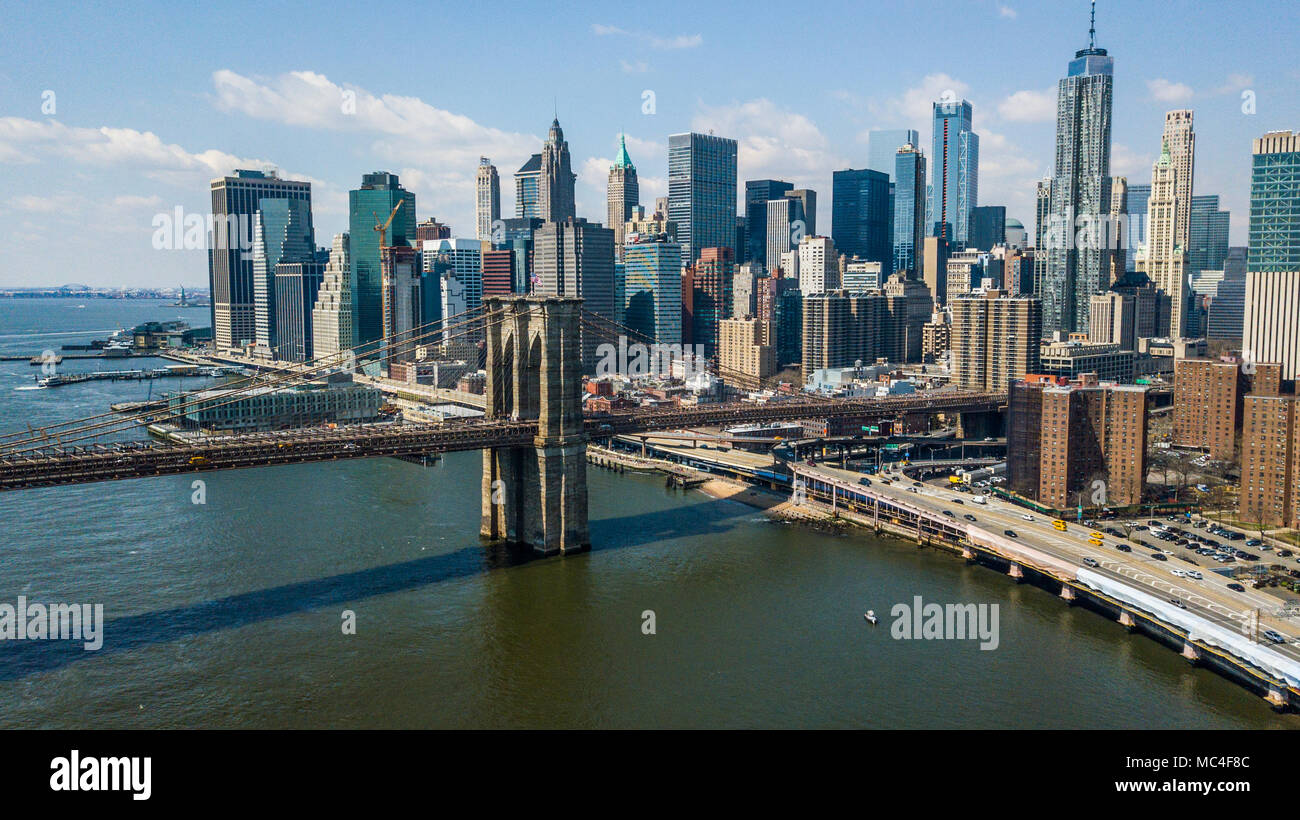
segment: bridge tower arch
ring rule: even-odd
[[[486,350],[486,419],[537,421],[537,434],[531,447],[503,447],[486,449],[483,454],[481,535],[485,538],[530,546],[536,552],[547,555],[580,551],[589,548],[586,472],[586,434],[582,415],[581,298],[531,297],[488,297],[484,299]]]

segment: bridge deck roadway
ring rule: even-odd
[[[6,490],[203,471],[364,457],[395,456],[529,445],[536,434],[536,422],[501,420],[464,419],[428,425],[369,425],[218,436],[192,443],[140,442],[50,447],[23,453],[0,449],[0,490]],[[907,412],[934,412],[989,411],[1005,401],[999,394],[946,392],[938,396],[842,401],[791,400],[761,404],[710,404],[674,409],[637,410],[587,418],[587,432],[600,436],[748,422],[779,421],[845,415],[888,417]]]

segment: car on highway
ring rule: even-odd
[[[1123,552],[1128,553],[1132,551],[1132,548],[1126,544],[1120,543],[1115,545],[1117,550]]]
[[[1239,592],[1245,592],[1245,587],[1238,583],[1232,582],[1226,585],[1228,589]]]
[[[976,522],[977,518],[973,515],[969,514],[964,514],[963,517],[965,519],[972,522]]]
[[[1203,580],[1204,576],[1199,570],[1187,570],[1187,577],[1196,580]]]
[[[1286,639],[1283,635],[1271,629],[1269,629],[1261,633],[1264,638],[1274,643],[1284,643]]]
[[[919,492],[916,487],[907,487],[906,490],[907,491],[914,493],[918,493],[919,495]]]
[[[1088,542],[1091,545],[1095,547],[1100,547],[1104,545],[1103,539],[1097,538],[1090,538]]]
[[[870,479],[864,477],[859,479],[858,483],[863,486],[869,487],[873,485]]]
[[[1151,558],[1161,561],[1166,561],[1168,560],[1167,556],[1162,553],[1157,552],[1155,553],[1151,553]]]
[[[949,510],[945,510],[944,509],[943,514],[949,517],[954,518],[956,517],[954,513]]]
[[[1018,534],[1013,530],[1008,529],[1004,530],[1004,534],[1009,537],[1014,538],[1018,538]]]
[[[961,499],[955,498],[953,498],[949,500],[953,503],[964,505],[965,502]]]
[[[1172,597],[1168,599],[1170,603],[1182,609],[1186,609],[1186,605],[1179,599],[1175,597]]]
[[[1099,567],[1100,565],[1098,560],[1090,556],[1086,556],[1082,559],[1082,563],[1088,566],[1093,567]]]
[[[1183,570],[1178,568],[1174,568],[1169,571],[1176,577],[1186,577],[1187,573]]]
[[[1282,549],[1277,552],[1278,557],[1287,558],[1292,557],[1295,553],[1290,549]]]
[[[1021,517],[1023,520],[1031,522],[1035,520],[1033,516],[1028,514],[1022,514]]]

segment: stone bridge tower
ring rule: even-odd
[[[583,301],[579,298],[533,297],[488,297],[483,300],[486,329],[486,418],[495,419],[535,420],[539,427],[532,446],[494,448],[483,451],[481,535],[487,538],[531,546],[536,552],[547,555],[579,551],[589,547],[586,471],[586,437],[581,406],[582,384],[580,322]]]

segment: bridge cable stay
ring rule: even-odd
[[[45,448],[39,442],[48,442],[51,434],[45,431],[72,424],[83,423],[80,427],[56,431],[55,435],[61,437],[98,430],[93,435],[80,435],[67,441],[81,441],[128,430],[149,416],[148,412],[96,424],[83,424],[94,419],[120,415],[115,413],[102,414],[42,429],[43,435],[30,439],[0,443],[0,447],[6,448],[0,455],[14,455]],[[337,366],[341,361],[327,363],[296,371],[283,371],[280,375],[263,379],[253,378],[242,381],[243,386],[222,393],[221,400],[201,399],[190,400],[165,414],[164,421],[178,418],[194,407],[200,405],[210,408],[230,404],[257,389],[275,385],[290,386],[294,383],[305,383],[318,371],[324,372]],[[404,331],[324,357],[322,361],[342,356],[345,360],[348,353],[368,346],[382,344],[419,330],[433,327],[414,339],[404,342],[410,344],[425,338],[441,335],[444,343],[482,330],[482,308],[478,307],[449,318],[465,316],[469,318],[447,327],[441,327],[443,320],[437,320],[408,331]],[[446,336],[446,331],[458,327],[463,328],[456,333]],[[24,444],[33,444],[37,446],[19,447]]]
[[[381,346],[402,336],[429,328],[435,329],[405,343],[411,344],[423,338],[477,320],[483,309],[479,307],[366,343],[310,360],[296,370],[281,369],[279,377],[269,378],[254,374],[216,389],[227,389],[227,395],[234,395],[258,388],[295,380],[305,381],[318,371],[323,372],[347,362],[349,354],[355,358],[358,351],[367,356],[381,349],[365,351],[366,347]],[[40,441],[48,441],[52,432],[69,427],[74,428],[63,432],[80,432],[105,426],[131,426],[151,415],[146,411],[133,416],[124,417],[118,412],[108,412],[33,429],[28,423],[28,430],[0,435],[0,449]],[[466,316],[470,318],[445,328],[440,327],[445,321]],[[100,425],[87,424],[106,417],[114,420]],[[182,410],[198,404],[201,399],[184,404]],[[22,435],[28,438],[13,440]]]
[[[221,401],[203,400],[189,402],[166,416],[165,420],[174,419],[184,414],[185,409],[198,403],[209,408],[222,406],[232,403],[255,388],[265,386],[269,384],[308,380],[304,374],[291,372],[276,379],[266,380],[252,387],[246,387],[223,394]],[[60,431],[59,435],[65,436],[75,432],[87,432],[93,429],[109,427],[115,427],[120,429],[99,430],[100,432],[69,439],[69,441],[80,441],[122,431],[125,427],[134,423],[135,419],[125,419],[115,422],[107,422],[96,425],[90,425],[80,430],[70,430]],[[482,317],[474,317],[470,321],[458,323],[469,326],[452,335],[444,337],[444,342],[478,332],[484,328],[476,324]],[[0,458],[23,453],[47,449],[47,444],[23,448],[13,449],[0,454]],[[433,332],[442,332],[446,329],[441,329]],[[43,441],[49,441],[47,436]]]
[[[476,327],[469,327],[448,338],[448,340],[471,334],[488,327],[492,327],[502,322],[505,318],[499,318],[489,324],[485,324],[484,328]],[[9,453],[0,454],[0,458],[6,459],[11,456],[28,452],[49,450],[45,445],[17,450]],[[151,443],[151,447],[192,447],[194,444],[178,444],[170,443],[158,444]],[[84,440],[88,438],[95,438],[104,433],[99,433],[72,439],[68,441]],[[227,401],[207,404],[213,407],[229,403],[238,399],[231,399]],[[264,434],[254,433],[240,435],[251,438]],[[96,447],[103,447],[97,444],[89,446]],[[77,448],[73,447],[71,451],[75,452]],[[62,434],[67,435],[66,431]]]

